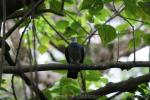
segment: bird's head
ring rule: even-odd
[[[77,42],[77,38],[75,37],[71,37],[71,39],[72,43],[76,43]]]

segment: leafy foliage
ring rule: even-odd
[[[112,26],[108,25],[103,25],[99,27],[98,26],[98,31],[101,38],[103,44],[107,44],[116,38],[117,34],[116,35],[116,31]]]
[[[150,15],[150,0],[65,0],[64,7],[62,5],[64,0],[45,0],[43,8],[50,9],[54,12],[43,14],[49,22],[51,26],[44,21],[40,15],[35,17],[35,22],[37,37],[36,49],[41,55],[48,51],[49,48],[54,47],[63,54],[64,52],[64,48],[68,45],[64,40],[64,38],[69,41],[72,36],[77,37],[79,43],[86,46],[89,50],[87,50],[87,57],[84,62],[86,64],[90,64],[94,62],[89,52],[91,48],[88,48],[88,42],[90,45],[90,39],[94,40],[93,36],[97,36],[100,38],[100,42],[102,46],[106,46],[107,49],[112,52],[112,47],[111,49],[109,44],[117,45],[116,39],[122,39],[127,38],[122,42],[127,42],[127,50],[132,50],[134,46],[134,42],[136,43],[135,45],[136,49],[142,45],[150,45],[150,21],[149,23]],[[43,92],[49,100],[60,100],[60,98],[64,100],[68,99],[72,96],[80,94],[83,91],[81,87],[81,78],[79,74],[79,81],[67,78],[66,77],[66,71],[54,71],[62,75],[62,78],[55,83],[52,87],[49,87],[43,90]],[[86,84],[86,88],[88,92],[94,90],[107,84],[110,81],[105,77],[103,76],[103,72],[98,71],[83,71],[84,76]],[[137,90],[140,93],[139,98],[146,99],[148,100],[150,96],[149,89],[147,84],[141,84]],[[24,36],[24,46],[28,48],[29,43],[25,41],[30,41],[30,46],[33,50],[33,42],[34,38],[31,30],[28,30]],[[126,93],[121,97],[124,100],[132,100],[136,97],[134,93]],[[58,62],[64,63],[64,59],[62,60],[57,58]],[[108,98],[105,96],[100,98],[100,100],[104,100]],[[1,87],[0,91],[7,91],[6,89]],[[21,26],[21,27],[25,27],[25,23]],[[134,34],[133,31],[132,26],[134,26]],[[115,59],[108,59],[109,61],[112,60],[112,61]],[[63,14],[63,17],[58,15]],[[101,61],[105,62],[105,59]],[[102,54],[102,58],[104,58]],[[97,45],[100,46],[100,44]],[[109,57],[112,58],[114,57]],[[8,100],[10,99],[5,99]]]

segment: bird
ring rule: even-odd
[[[83,63],[85,54],[84,53],[84,47],[78,43],[77,44],[77,40],[76,37],[73,37],[71,38],[72,42],[67,46],[69,47],[66,47],[65,51],[65,55],[66,59],[69,64],[79,64]],[[79,70],[68,70],[67,76],[68,78],[77,79]]]

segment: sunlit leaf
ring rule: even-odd
[[[94,0],[83,0],[81,7],[81,11],[82,10],[90,8],[90,6],[96,1]]]
[[[102,78],[101,76],[100,81],[104,83],[108,83],[108,79],[103,77]]]
[[[139,8],[136,4],[136,1],[138,0],[123,0],[125,5],[126,10],[131,13],[130,14],[131,16],[131,14],[135,16],[136,16],[139,10]]]
[[[46,97],[48,100],[52,99],[52,97],[51,92],[47,89],[46,88],[43,92]]]
[[[106,45],[107,44],[116,38],[117,34],[116,36],[116,31],[112,26],[108,25],[101,25],[103,26],[98,26],[97,28],[101,39],[103,44]]]
[[[72,4],[74,3],[74,0],[65,0],[65,3]]]
[[[77,32],[71,28],[69,27],[67,27],[65,33],[64,31],[64,36],[69,37],[77,35]]]
[[[101,75],[99,71],[87,71],[86,74],[86,80],[91,81],[96,81],[100,80]]]
[[[138,2],[138,4],[146,13],[150,15],[150,1],[146,1],[148,2]]]
[[[141,38],[139,37],[134,38],[136,39],[131,39],[129,42],[128,46],[130,49],[134,48],[134,44],[135,42],[135,47],[139,47],[141,42]]]
[[[88,9],[91,14],[97,14],[103,7],[103,1],[101,0],[83,0],[81,7],[81,10]]]
[[[49,89],[51,92],[52,93],[60,93],[60,92],[64,94],[62,95],[72,95],[80,92],[80,89],[78,84],[77,81],[72,79],[63,77],[64,78],[61,78],[60,82],[57,82],[53,87]]]
[[[50,7],[51,9],[56,11],[59,12],[61,11],[61,2],[58,0],[50,0]]]
[[[60,29],[64,29],[68,26],[69,22],[65,20],[61,20],[56,23],[56,27]]]
[[[89,10],[90,13],[92,14],[96,14],[100,12],[100,11],[103,7],[103,1],[101,0],[94,0],[96,1],[92,4],[90,9]]]
[[[150,34],[146,34],[143,36],[144,42],[145,45],[150,45]]]
[[[46,52],[48,48],[48,47],[44,45],[41,45],[38,47],[38,51],[42,54]]]

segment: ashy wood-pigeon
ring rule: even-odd
[[[74,36],[72,39],[71,37],[72,43],[69,44],[65,51],[65,53],[66,59],[69,64],[79,64],[83,63],[84,57],[84,47],[76,42],[78,41],[77,40]],[[68,70],[67,77],[70,78],[76,79],[78,75],[79,70]]]

